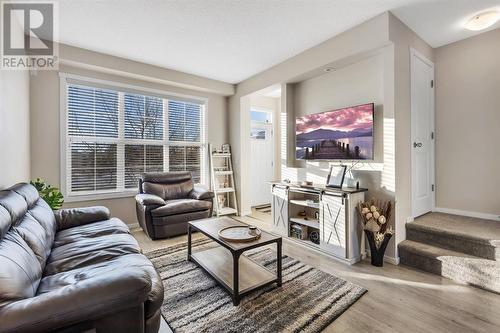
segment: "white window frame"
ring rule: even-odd
[[[264,139],[256,139],[251,136],[251,130],[255,128],[259,128],[267,130],[266,131],[266,137],[264,140],[269,140],[267,139],[273,140],[274,130],[274,110],[260,107],[250,107],[250,119],[251,117],[251,113],[252,111],[264,113],[269,113],[270,117],[271,118],[269,122],[266,121],[250,120],[250,131],[249,136],[250,140],[262,140]],[[268,126],[270,126],[269,130]]]
[[[169,154],[168,147],[173,146],[200,146],[202,151],[200,159],[200,169],[201,184],[208,185],[208,156],[207,152],[208,147],[207,122],[208,98],[188,95],[116,82],[60,72],[60,189],[65,197],[65,202],[71,202],[129,197],[136,196],[138,189],[126,189],[124,182],[124,152],[120,153],[125,144],[156,145],[164,147],[163,161],[164,165],[164,170],[168,170],[169,164]],[[117,143],[117,190],[69,192],[67,170],[69,158],[68,159],[69,146],[75,137],[70,137],[67,132],[68,119],[67,100],[68,85],[72,84],[98,88],[102,86],[106,89],[119,91],[119,104],[123,104],[124,92],[157,96],[163,99],[163,121],[164,131],[163,140],[143,139],[124,139],[124,112],[119,112],[119,125],[118,138],[106,138],[78,136],[77,141],[88,141],[100,143]],[[170,141],[168,137],[168,100],[191,100],[201,105],[201,117],[200,142],[193,142],[186,145],[186,142]]]
[[[270,115],[271,117],[271,121],[268,122],[264,121],[252,120],[250,115],[250,119],[251,123],[258,124],[271,124],[271,126],[274,122],[274,110],[260,107],[252,107],[254,106],[250,107],[250,114],[251,114],[252,111],[271,114]]]

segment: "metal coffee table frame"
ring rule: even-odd
[[[277,237],[268,241],[260,242],[255,241],[247,243],[244,246],[237,250],[233,248],[226,242],[203,230],[196,228],[196,221],[188,223],[188,249],[187,260],[195,263],[202,268],[216,280],[218,284],[228,291],[231,296],[233,301],[233,305],[239,305],[241,299],[246,295],[258,289],[263,288],[274,283],[279,287],[282,285],[282,237]],[[239,260],[241,255],[246,251],[272,244],[272,243],[276,243],[277,249],[277,270],[275,279],[261,284],[258,284],[251,288],[240,292],[239,289]],[[192,235],[193,229],[200,232],[226,249],[230,251],[233,259],[233,285],[229,286],[210,270],[206,266],[203,262],[198,261],[195,257],[192,256]],[[268,269],[259,264],[258,265],[267,270]]]

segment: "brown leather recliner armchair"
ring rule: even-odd
[[[190,172],[183,172],[145,173],[139,180],[139,193],[136,197],[136,210],[139,223],[146,234],[152,239],[166,238],[187,233],[187,222],[210,217],[212,213],[214,193],[199,186],[195,186]]]
[[[34,187],[28,184],[19,184],[0,192],[0,332],[78,332],[94,330],[98,333],[117,332],[157,333],[160,323],[160,309],[163,299],[163,286],[160,278],[152,264],[141,252],[139,245],[121,220],[110,217],[110,211],[104,207],[96,207],[65,209],[53,212]]]

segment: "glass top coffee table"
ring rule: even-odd
[[[276,283],[278,287],[282,285],[282,238],[263,231],[261,231],[261,237],[256,240],[248,242],[232,242],[221,239],[218,234],[219,230],[232,226],[246,226],[248,225],[228,217],[219,217],[200,220],[189,222],[188,227],[188,260],[196,263],[215,279],[218,283],[230,293],[234,305],[238,305],[242,297],[253,291],[267,286]],[[263,266],[242,254],[246,251],[271,244],[276,242],[277,250],[277,272],[275,274]],[[191,238],[192,231],[197,230],[220,245],[214,248],[194,253],[192,253]]]

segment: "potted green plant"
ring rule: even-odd
[[[38,179],[30,181],[30,184],[34,186],[38,190],[40,197],[52,208],[50,209],[56,210],[61,208],[64,202],[64,197],[58,188],[51,186],[41,179],[37,178]]]
[[[388,226],[392,210],[392,202],[388,201],[384,202],[373,199],[371,201],[358,203],[357,208],[370,248],[371,262],[372,266],[382,267],[385,252],[387,245],[394,233],[392,227]]]

